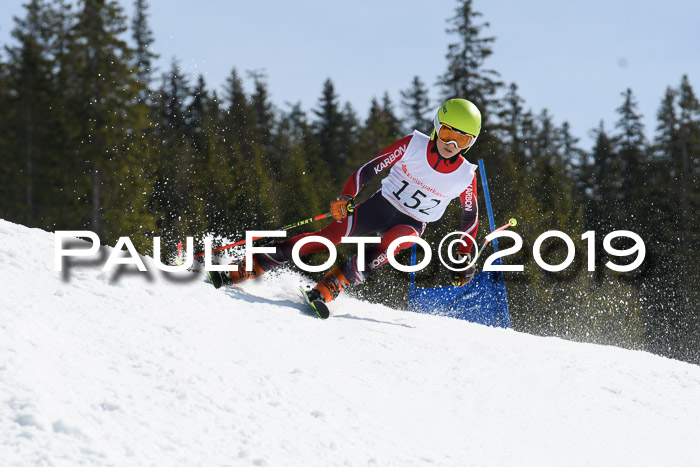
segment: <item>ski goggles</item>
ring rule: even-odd
[[[476,136],[462,132],[438,121],[436,126],[438,138],[445,144],[454,144],[459,149],[465,149],[471,146],[476,139]]]

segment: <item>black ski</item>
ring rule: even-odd
[[[309,306],[316,314],[320,319],[326,319],[330,316],[330,312],[326,304],[323,300],[310,300],[307,293],[301,285],[299,288],[306,302]]]

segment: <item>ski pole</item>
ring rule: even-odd
[[[330,212],[329,212],[312,217],[290,224],[279,229],[278,230],[284,231],[289,230],[302,225],[327,218],[332,216]],[[219,247],[215,249],[211,250],[211,253],[215,253],[223,250],[228,249],[244,244],[246,240],[244,239],[233,243]],[[205,255],[207,252],[200,252],[202,253],[195,254],[192,258],[197,258]],[[354,206],[349,206],[348,209],[349,213],[354,211]],[[253,240],[258,240],[266,237],[253,237]]]
[[[476,255],[468,265],[467,268],[475,265],[479,257],[484,250],[487,245],[490,241],[486,240],[478,251]],[[492,233],[504,230],[512,226],[516,226],[518,221],[514,218],[510,218],[509,222],[491,232]],[[459,286],[461,279],[459,275],[455,274],[453,278],[452,284],[455,286]]]

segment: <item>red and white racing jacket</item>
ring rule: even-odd
[[[389,170],[389,174],[382,182],[382,195],[398,210],[421,222],[432,222],[441,218],[449,202],[459,196],[462,208],[462,223],[461,230],[475,239],[478,228],[478,207],[476,195],[476,166],[468,162],[460,155],[447,159],[440,156],[434,141],[420,132],[416,131],[411,135],[407,136],[394,143],[354,172],[344,186],[342,194],[355,197],[366,183],[381,172]],[[463,236],[466,245],[459,248],[460,253],[471,252],[473,243],[469,237]]]

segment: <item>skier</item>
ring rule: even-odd
[[[300,240],[311,235],[324,237],[337,245],[343,237],[363,236],[371,232],[379,233],[381,243],[373,244],[365,257],[364,265],[359,265],[357,255],[352,256],[340,266],[328,272],[320,282],[307,294],[310,301],[319,300],[330,302],[346,287],[361,283],[378,268],[387,262],[387,250],[392,241],[403,236],[422,236],[427,223],[439,220],[452,198],[460,197],[462,209],[462,232],[475,238],[478,227],[478,210],[476,196],[476,165],[469,163],[463,156],[475,143],[481,129],[481,113],[474,104],[464,99],[450,99],[438,108],[433,121],[434,129],[430,138],[418,131],[397,141],[361,167],[349,178],[340,195],[330,202],[330,211],[335,221],[316,232],[302,234],[288,239],[271,241],[267,246],[276,246],[276,253],[254,253],[252,267],[247,270],[245,260],[232,264],[233,268],[228,272],[208,272],[211,282],[216,288],[242,282],[260,275],[291,260],[293,246]],[[382,181],[382,187],[368,199],[353,207],[353,201],[365,184],[376,175],[386,171],[390,172]],[[464,243],[458,248],[457,258],[470,262],[473,243],[468,237],[463,236]],[[312,242],[301,247],[299,254],[305,255],[328,250],[322,243]],[[471,267],[459,273],[455,285],[463,286],[473,279],[475,268]],[[409,247],[415,242],[403,242],[395,251]]]

